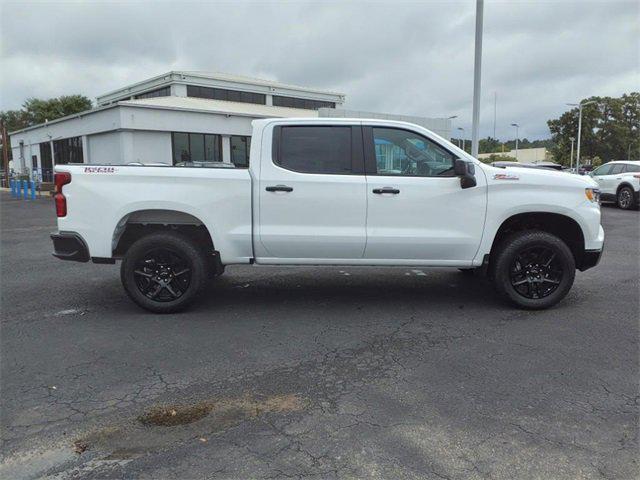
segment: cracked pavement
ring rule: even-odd
[[[442,479],[587,478],[638,478],[640,226],[640,214],[603,206],[603,222],[608,239],[600,266],[577,275],[573,290],[557,308],[541,312],[517,311],[497,301],[488,282],[449,269],[232,267],[211,285],[202,301],[183,314],[161,316],[144,312],[131,303],[120,286],[118,266],[67,263],[52,258],[48,233],[56,228],[51,200],[15,201],[2,191],[0,368],[2,444],[1,478],[107,479],[112,478],[427,478]],[[205,405],[207,413],[181,425],[165,426],[141,423],[137,418],[159,407],[179,410]]]

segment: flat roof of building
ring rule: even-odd
[[[200,111],[211,113],[268,118],[271,117],[311,117],[319,115],[316,110],[303,109],[226,101],[191,97],[170,97],[159,97],[144,99],[127,100],[119,101],[118,105],[142,107],[175,110]]]
[[[255,78],[218,72],[190,71],[172,71],[149,78],[103,94],[96,98],[98,104],[104,103],[123,95],[135,95],[175,83],[217,86],[221,88],[245,88],[249,91],[259,91],[264,93],[285,94],[301,94],[337,97],[333,100],[339,103],[344,102],[345,94],[316,88],[293,85],[271,80]]]
[[[260,118],[268,118],[275,117],[282,118],[293,117],[297,118],[312,117],[317,117],[319,113],[315,110],[301,109],[217,100],[188,97],[173,97],[158,97],[145,99],[127,100],[85,111],[53,120],[46,123],[35,125],[9,133],[14,134],[39,128],[62,122],[71,119],[90,115],[107,109],[121,107],[150,108],[164,110],[176,110],[209,113]]]

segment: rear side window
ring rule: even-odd
[[[279,149],[274,158],[277,165],[290,170],[303,173],[328,174],[352,174],[352,128],[348,126],[282,126],[280,130]]]
[[[623,164],[614,164],[609,174],[614,175],[622,173],[624,169],[625,165]]]
[[[624,170],[628,173],[636,173],[640,172],[640,165],[626,164],[626,170]]]

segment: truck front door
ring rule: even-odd
[[[254,244],[256,259],[262,263],[281,263],[285,259],[290,259],[292,263],[308,263],[313,259],[330,264],[332,259],[362,259],[367,234],[365,230],[367,197],[362,144],[362,133],[360,125],[339,124],[335,125],[302,124],[298,122],[294,125],[279,125],[272,128],[272,144],[266,147],[260,167],[258,192],[259,200],[258,223],[255,227],[259,241]]]
[[[471,262],[477,251],[482,237],[487,203],[486,180],[481,171],[476,173],[477,187],[462,189],[460,179],[454,175],[454,162],[456,156],[434,141],[416,132],[396,127],[363,126],[367,183],[368,212],[367,217],[367,243],[364,257],[368,259],[391,259],[423,262],[430,265],[449,265]]]

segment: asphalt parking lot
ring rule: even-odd
[[[206,298],[185,314],[161,316],[144,312],[129,301],[120,285],[118,266],[64,263],[52,257],[48,233],[56,228],[51,200],[18,201],[1,192],[1,415],[3,452],[1,478],[444,478],[631,478],[638,477],[639,364],[640,214],[603,207],[603,223],[607,235],[605,256],[598,267],[577,275],[573,290],[557,308],[543,312],[518,311],[499,303],[487,282],[447,269],[284,268],[232,267],[209,288]]]

